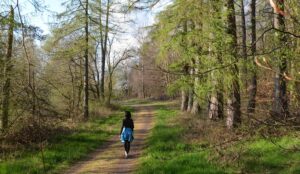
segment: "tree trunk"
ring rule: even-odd
[[[229,49],[231,53],[232,58],[232,62],[234,62],[234,63],[230,69],[230,72],[232,77],[231,88],[229,94],[227,104],[228,102],[227,128],[228,127],[229,129],[235,127],[239,124],[241,123],[241,118],[240,103],[241,105],[240,96],[240,89],[238,75],[239,77],[239,71],[237,63],[238,63],[237,53],[236,49],[237,43],[236,22],[235,13],[234,0],[227,0],[227,7],[228,13],[227,20],[228,24],[227,33],[231,38],[231,43],[229,43]]]
[[[194,97],[193,90],[191,89],[189,89],[188,94],[188,103],[187,112],[191,112],[193,105],[193,101]]]
[[[81,59],[79,59],[79,78],[77,75],[77,79],[81,79],[79,81],[77,95],[77,102],[76,107],[79,115],[80,113],[81,115],[80,111],[81,113],[81,108],[83,108],[79,106],[82,104],[82,97],[83,99],[82,95],[84,84],[84,80],[83,76],[84,78],[83,69],[83,60]],[[76,73],[75,74],[76,76]]]
[[[218,120],[219,118],[223,118],[223,95],[219,92],[221,88],[220,86],[222,85],[221,81],[222,81],[218,74],[217,73],[217,76],[215,72],[211,72],[212,84],[214,89],[210,96],[208,108],[208,115],[209,119],[214,120]],[[215,62],[219,64],[223,64],[221,57],[219,52],[213,48],[213,43],[210,43],[209,50],[211,56]],[[219,13],[220,13],[221,10],[219,6],[216,2],[211,2],[211,18],[219,18],[217,19],[221,21],[221,17]],[[216,33],[212,32],[210,34],[210,38],[211,40],[215,40],[215,34]],[[216,51],[217,53],[215,54],[212,52]]]
[[[287,71],[287,61],[286,56],[283,49],[279,55],[278,59],[279,61],[277,67],[275,76],[274,91],[274,98],[272,112],[273,115],[283,117],[281,118],[285,119],[289,116],[288,109],[288,101],[287,90],[287,86],[286,82],[284,78],[284,75]],[[285,19],[283,15],[279,13],[275,12],[274,21],[274,27],[279,30],[281,31],[285,31]],[[281,33],[282,32],[277,32],[275,36],[278,42],[278,45],[286,46],[287,42],[287,38],[286,38],[285,34]],[[278,0],[277,3],[281,11],[284,11],[284,1],[280,0]]]
[[[108,38],[109,28],[108,23],[109,25],[110,6],[110,2],[111,1],[107,0],[106,13],[105,24],[105,28],[104,32],[103,29],[101,15],[102,12],[100,8],[100,27],[101,41],[102,59],[101,64],[102,62],[101,71],[101,86],[100,90],[101,94],[101,97],[104,102],[105,98],[105,65],[107,53],[107,48]]]
[[[36,107],[37,101],[36,92],[35,77],[35,66],[31,65],[32,66],[31,70],[32,70],[31,74],[32,73],[31,77],[32,75],[31,89],[32,87],[31,91],[32,90],[31,92],[32,98],[32,116],[35,116],[36,114]]]
[[[92,92],[94,99],[99,99],[100,93],[99,89],[98,91],[97,88],[97,81],[95,71],[93,66],[91,64],[89,68],[90,70],[90,79],[91,77],[93,81],[91,82],[90,80],[89,84],[90,82],[90,91]],[[91,58],[93,59],[92,55]],[[98,95],[99,93],[99,97]]]
[[[214,76],[214,73],[212,73],[213,85],[215,89],[214,90],[211,95],[209,103],[209,109],[208,113],[209,119],[214,120],[222,119],[223,117],[223,95],[221,89],[222,88],[221,85],[222,85],[221,82],[222,80],[218,77]]]
[[[2,126],[3,130],[7,129],[8,125],[9,111],[10,95],[11,87],[11,82],[10,82],[12,66],[11,60],[12,54],[13,39],[14,23],[14,10],[12,6],[11,5],[10,10],[9,24],[8,37],[8,44],[6,57],[4,71],[4,78],[5,80],[3,88],[3,93],[2,112]]]
[[[247,39],[246,22],[245,11],[244,0],[241,0],[241,14],[242,30],[242,50],[243,66],[242,75],[244,83],[245,88],[247,88],[248,84],[247,83],[247,64],[246,66],[247,60],[247,42],[246,44]]]
[[[257,84],[256,65],[254,61],[256,54],[256,0],[251,0],[251,32],[252,30],[251,39],[251,44],[252,60],[252,66],[253,66],[251,74],[251,81],[249,87],[249,98],[247,110],[248,113],[253,113],[255,112],[256,100]]]
[[[109,77],[108,91],[108,95],[106,104],[109,105],[111,104],[111,100],[112,92],[113,91],[112,88],[113,88],[112,81],[112,74],[113,76],[112,72],[110,72]]]
[[[197,102],[197,97],[194,97],[193,106],[191,112],[191,114],[195,115],[199,114],[200,110],[201,109],[198,101]]]
[[[145,85],[145,72],[143,60],[142,61],[142,73],[141,71],[142,75],[142,98],[145,99],[146,98]]]
[[[294,85],[295,85],[295,89],[296,93],[295,96],[296,94],[296,106],[299,107],[300,107],[300,92],[299,94],[300,88],[300,82],[298,81],[296,81]],[[299,79],[300,79],[300,78],[296,78]]]
[[[113,68],[111,64],[110,57],[109,57],[107,61],[108,67],[108,75],[109,73],[108,81],[109,79],[108,84],[108,95],[106,101],[106,105],[109,106],[111,101],[112,91],[112,80],[113,72]]]
[[[183,89],[181,91],[181,111],[187,111],[188,105],[189,96],[189,92],[187,91],[190,91],[185,88],[187,87],[183,87]],[[188,76],[189,74],[189,68],[188,64],[185,64],[183,67],[183,72],[185,75],[183,76]]]
[[[223,117],[223,94],[220,92],[214,92],[216,93],[212,94],[210,101],[209,110],[209,119],[214,120],[222,119]]]
[[[186,111],[188,106],[188,95],[187,91],[183,89],[181,92],[181,111]]]
[[[102,100],[106,99],[105,98],[104,91],[105,93],[104,85],[105,87],[105,68],[106,54],[105,56],[106,52],[107,51],[102,51],[101,67],[101,80],[100,91]]]
[[[199,84],[199,77],[195,76],[194,80],[193,93],[194,91],[193,99],[194,97],[193,102],[193,103],[191,111],[191,113],[195,115],[199,113],[200,111],[200,107],[198,99],[196,95],[196,91],[197,87]],[[199,60],[198,57],[195,61],[195,65],[194,72],[196,74],[200,73],[199,72],[198,68],[199,64]]]
[[[85,61],[84,68],[85,66],[84,83],[84,103],[83,107],[84,111],[84,118],[86,121],[89,117],[89,81],[89,62],[88,58],[89,48],[89,28],[88,18],[89,16],[88,12],[89,4],[88,0],[86,0],[85,13],[85,53],[84,58],[85,56]]]
[[[100,73],[98,67],[98,59],[97,50],[99,46],[99,43],[97,43],[95,54],[94,64],[95,68],[95,78],[94,76],[95,80],[95,84],[97,99],[100,99]]]
[[[69,117],[72,118],[75,114],[76,113],[75,104],[76,97],[75,90],[76,92],[75,87],[75,79],[72,71],[71,62],[70,62],[69,66],[69,70],[71,78],[72,90],[72,95],[70,103],[70,113]]]
[[[193,106],[194,94],[194,86],[193,82],[195,82],[191,80],[191,82],[192,86],[190,88],[188,92],[188,103],[187,112],[191,112]],[[194,67],[192,67],[191,68],[190,72],[191,76],[191,79],[193,79],[194,71]],[[194,60],[192,63],[193,65],[194,66]]]

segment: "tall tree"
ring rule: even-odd
[[[187,111],[188,106],[189,96],[188,91],[184,85],[181,90],[181,111]],[[189,75],[189,67],[187,64],[183,66],[183,70],[184,76],[187,76]],[[184,78],[186,77],[182,77]]]
[[[181,111],[187,111],[189,104],[189,87],[187,88],[188,85],[184,85],[182,88],[181,95]],[[187,45],[188,42],[186,36],[188,32],[188,21],[183,21],[183,26],[182,41],[185,45],[184,48],[185,52],[188,48],[187,47]],[[189,73],[191,66],[187,63],[186,62],[184,66],[183,64],[182,72],[183,70],[184,75],[183,79],[187,80],[186,78],[190,75],[190,71]],[[188,82],[183,82],[186,83]]]
[[[12,54],[14,35],[14,24],[15,26],[14,19],[14,10],[12,6],[10,6],[9,25],[8,33],[8,37],[7,52],[5,57],[4,76],[3,96],[2,109],[2,127],[4,130],[8,127],[9,109],[10,102],[11,82],[11,76],[12,66],[12,62],[11,57],[12,59]]]
[[[200,105],[198,100],[199,100],[197,96],[194,94],[193,97],[193,105],[191,111],[191,113],[195,115],[199,113],[200,111]],[[195,76],[194,81],[193,91],[195,94],[195,91],[197,90],[197,86],[198,87],[200,82],[199,77]],[[196,57],[195,64],[194,74],[198,74],[199,72],[199,70],[197,66],[199,66],[200,62],[199,64],[199,57]]]
[[[251,50],[252,58],[251,62],[252,66],[251,71],[251,80],[249,86],[249,98],[247,110],[248,113],[254,113],[256,104],[256,100],[257,84],[257,77],[255,59],[257,46],[256,45],[256,4],[256,0],[251,0],[251,41]]]
[[[98,60],[99,56],[98,53],[98,49],[100,44],[98,42],[96,45],[94,59],[93,57],[94,67],[94,71],[95,69],[94,75],[95,87],[97,99],[100,99],[100,73],[98,64]]]
[[[210,43],[209,44],[209,54],[212,59],[212,62],[216,65],[224,64],[223,63],[222,56],[222,52],[216,49],[216,47],[219,48],[224,47],[220,44],[220,40],[224,39],[217,36],[221,33],[224,32],[217,29],[218,28],[223,28],[219,26],[224,22],[223,21],[221,17],[221,9],[223,4],[221,5],[219,0],[215,0],[210,2],[210,19],[209,23],[213,23],[213,24],[218,26],[219,27],[211,27],[209,30]],[[208,115],[209,119],[213,120],[217,120],[223,118],[223,107],[224,103],[223,98],[223,81],[219,71],[214,71],[210,74],[212,81],[212,88],[213,88],[210,94]]]
[[[247,33],[246,20],[245,7],[244,0],[241,0],[241,20],[242,36],[242,56],[243,60],[242,75],[245,87],[247,88],[247,64],[246,66],[247,58]]]
[[[277,30],[275,34],[275,38],[276,40],[278,45],[282,45],[283,49],[279,52],[278,57],[278,61],[275,75],[274,90],[274,99],[273,104],[272,113],[282,117],[285,118],[288,116],[288,103],[287,86],[286,81],[284,77],[284,73],[285,75],[287,71],[287,57],[285,47],[286,49],[287,42],[287,38],[285,34],[283,33],[285,30],[285,18],[283,13],[281,12],[284,12],[284,6],[285,4],[283,0],[278,0],[276,1],[277,5],[277,8],[279,8],[279,10],[275,10],[274,19],[274,26],[278,31]]]
[[[84,107],[83,105],[84,111],[84,119],[88,119],[89,115],[89,79],[89,9],[88,11],[89,6],[89,2],[90,1],[86,0],[85,9],[85,51],[84,56],[85,60],[84,67],[85,72],[84,77],[85,77],[84,84]]]
[[[106,23],[103,25],[102,20],[102,15],[101,0],[100,3],[100,18],[99,16],[100,23],[99,21],[100,29],[100,34],[101,52],[101,57],[102,55],[101,62],[101,85],[100,89],[102,101],[103,100],[105,99],[105,67],[106,59],[108,51],[108,47],[109,31],[110,10],[111,4],[111,0],[107,0],[106,3],[105,18],[104,22]]]
[[[232,128],[236,126],[240,123],[241,123],[241,113],[240,109],[241,105],[240,96],[240,91],[239,78],[238,80],[239,75],[239,71],[237,63],[238,63],[237,50],[237,42],[236,21],[234,1],[234,0],[227,0],[226,6],[227,8],[227,33],[230,39],[229,44],[229,48],[231,59],[232,65],[230,68],[231,77],[232,77],[229,91],[229,95],[227,101],[228,106],[227,125],[228,128]]]
[[[194,87],[195,83],[194,85],[195,80],[194,82],[195,78],[194,80],[195,67],[194,69],[195,65],[195,60],[192,59],[191,63],[190,74],[191,78],[190,76],[189,81],[190,86],[188,90],[188,103],[187,112],[191,112],[192,110],[194,99]]]

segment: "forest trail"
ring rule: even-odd
[[[134,105],[135,110],[136,111],[132,113],[135,125],[134,140],[131,146],[131,150],[127,159],[124,158],[124,151],[123,144],[120,142],[119,135],[117,135],[112,138],[98,149],[91,154],[85,159],[77,163],[64,173],[69,174],[87,174],[120,173],[132,173],[135,171],[138,164],[138,160],[141,154],[145,147],[146,138],[147,138],[153,125],[154,110],[154,106],[148,105]]]

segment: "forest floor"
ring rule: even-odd
[[[134,140],[131,146],[131,151],[127,159],[124,158],[124,149],[122,143],[120,142],[119,135],[113,137],[99,148],[92,153],[86,158],[72,166],[69,170],[63,172],[69,174],[89,173],[93,174],[100,173],[133,173],[138,166],[139,158],[144,148],[145,150],[146,139],[150,131],[153,126],[153,121],[155,106],[151,105],[143,104],[131,105],[134,109],[133,118],[135,123]]]

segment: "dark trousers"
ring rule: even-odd
[[[124,146],[126,152],[129,153],[130,149],[130,142],[129,141],[125,141]]]

